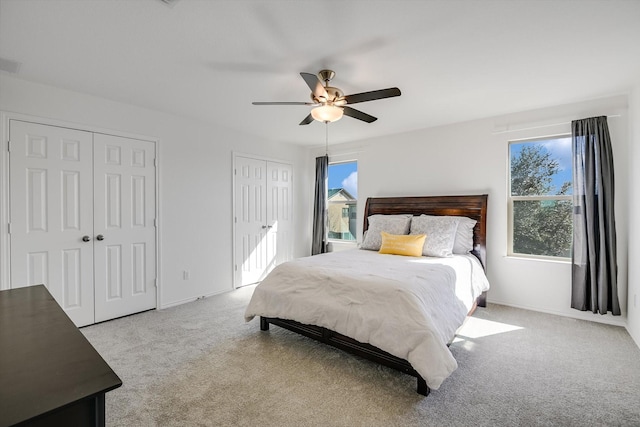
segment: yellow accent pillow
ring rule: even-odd
[[[381,231],[382,244],[379,253],[384,254],[390,254],[419,257],[422,256],[424,243],[426,238],[426,234],[412,235],[394,235]]]

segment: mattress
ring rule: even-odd
[[[296,259],[277,266],[255,289],[245,313],[245,320],[249,321],[256,316],[273,317],[324,327],[380,349],[408,361],[423,378],[431,389],[438,389],[442,383],[458,366],[447,346],[480,294],[489,289],[489,283],[479,262],[473,255],[455,255],[449,258],[415,257],[381,254],[374,251],[354,249]]]

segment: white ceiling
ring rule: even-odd
[[[209,122],[263,138],[309,145],[324,143],[324,124],[297,125],[310,112],[307,106],[252,106],[251,101],[308,101],[310,91],[298,73],[330,68],[337,72],[332,83],[347,94],[398,86],[403,96],[359,104],[355,107],[380,119],[370,124],[346,117],[330,126],[332,144],[625,93],[640,80],[640,0],[599,1],[579,0],[486,1],[482,0],[435,1],[258,1],[178,0],[171,7],[159,0],[0,0],[0,57],[22,64],[16,77]]]

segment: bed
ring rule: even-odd
[[[440,385],[457,366],[447,346],[466,317],[478,306],[485,306],[488,283],[484,274],[486,267],[486,225],[487,195],[464,196],[392,197],[366,199],[363,231],[369,230],[369,217],[374,215],[449,216],[474,219],[472,247],[469,254],[442,258],[383,255],[376,252],[359,249],[298,259],[279,265],[256,288],[245,314],[247,321],[259,316],[261,330],[266,331],[271,323],[416,377],[418,393],[426,396]]]

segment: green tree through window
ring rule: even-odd
[[[568,258],[571,254],[572,228],[572,219],[570,138],[566,137],[516,143],[510,143],[510,211],[512,216],[511,241],[511,254],[518,254],[539,256]],[[561,147],[565,147],[562,155]]]

